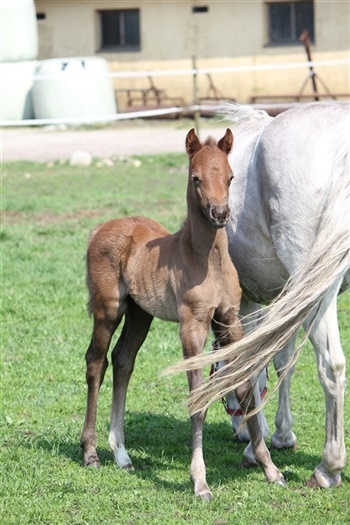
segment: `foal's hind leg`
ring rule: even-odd
[[[134,366],[135,359],[138,351],[142,345],[148,333],[153,317],[140,308],[130,297],[125,315],[125,323],[120,337],[112,353],[113,373],[113,395],[109,441],[109,444],[113,451],[117,465],[122,468],[132,468],[132,463],[125,449],[124,430],[124,422],[126,395],[129,382]]]
[[[345,357],[340,342],[337,318],[337,294],[341,283],[337,284],[326,295],[321,304],[309,336],[314,347],[316,355],[319,379],[324,391],[326,400],[326,429],[325,443],[322,461],[315,469],[309,485],[325,488],[341,485],[341,474],[346,462],[346,456],[344,438],[344,396],[346,380],[345,375]],[[309,323],[305,323],[307,329]]]
[[[84,452],[84,464],[87,466],[99,466],[99,459],[96,450],[96,428],[97,406],[99,390],[104,378],[105,372],[108,365],[107,354],[111,338],[120,320],[115,315],[115,319],[108,318],[104,315],[102,319],[98,319],[94,315],[94,324],[91,342],[86,353],[86,380],[88,387],[86,416],[80,442]]]

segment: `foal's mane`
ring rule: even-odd
[[[208,136],[204,143],[204,146],[207,146],[212,147],[217,146],[217,141],[212,136]]]

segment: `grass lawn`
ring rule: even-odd
[[[101,389],[98,418],[100,470],[83,468],[79,440],[84,418],[86,397],[84,355],[90,339],[91,323],[86,311],[85,258],[86,241],[91,228],[105,220],[120,216],[138,214],[150,216],[174,232],[184,218],[187,158],[183,154],[139,157],[140,162],[116,160],[113,167],[74,168],[60,163],[45,165],[22,163],[4,164],[2,171],[4,225],[2,231],[2,282],[3,288],[1,338],[2,415],[1,420],[1,524],[6,525],[44,524],[49,525],[167,525],[171,524],[236,525],[342,525],[350,522],[350,467],[345,468],[342,487],[328,491],[307,489],[304,485],[321,458],[324,439],[324,396],[318,381],[312,347],[304,346],[292,383],[292,402],[298,446],[296,451],[272,451],[273,459],[287,479],[288,489],[267,484],[261,469],[247,471],[239,468],[243,447],[233,441],[229,420],[219,402],[211,407],[206,421],[204,446],[208,481],[214,496],[212,503],[206,504],[194,497],[189,475],[191,436],[186,407],[187,383],[185,376],[160,377],[160,372],[181,357],[181,350],[176,325],[155,320],[138,357],[127,400],[126,433],[127,447],[135,467],[134,473],[117,469],[107,445],[111,394],[111,368],[107,372],[105,382]],[[349,359],[349,293],[339,298],[340,326],[343,346]],[[350,446],[350,404],[347,390],[345,412],[346,445]],[[265,409],[272,430],[276,403],[275,396]],[[269,381],[274,382],[276,377],[271,369]]]

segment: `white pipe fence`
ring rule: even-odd
[[[138,71],[127,71],[111,72],[106,75],[111,78],[136,78],[162,76],[176,76],[205,74],[226,73],[237,72],[260,71],[305,68],[324,66],[350,65],[350,59],[339,59],[337,60],[313,61],[294,62],[285,64],[271,64],[257,65],[235,66],[204,68],[196,68],[172,70],[160,70]],[[39,75],[34,75],[34,80],[42,80],[55,78],[55,76]],[[56,75],[58,79],[61,76]]]
[[[204,74],[228,73],[237,72],[287,70],[301,68],[332,66],[340,66],[338,65],[350,66],[350,59],[339,59],[337,60],[330,60],[308,61],[287,63],[256,65],[235,66],[204,68],[195,68],[172,70],[127,71],[111,72],[104,75],[111,78],[127,78],[190,75],[194,76]],[[72,117],[49,119],[4,120],[0,122],[2,127],[38,126],[66,124],[79,125],[99,123],[105,123],[128,119],[154,117],[187,112],[205,111],[207,112],[214,111],[218,107],[205,105],[194,104],[186,107],[174,107],[155,109],[113,114],[114,115],[79,117]],[[60,78],[60,75],[34,75],[33,80],[38,81],[56,78]]]

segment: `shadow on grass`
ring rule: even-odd
[[[172,491],[182,491],[188,486],[186,483],[167,480],[189,471],[191,455],[191,430],[189,420],[180,420],[168,415],[137,412],[127,414],[125,428],[126,444],[135,469],[132,474],[142,479],[150,481],[156,485]],[[252,471],[240,468],[245,444],[239,443],[233,439],[229,420],[219,422],[209,422],[205,424],[204,441],[204,454],[207,467],[207,478],[210,485],[227,482],[233,480],[246,480],[252,475]],[[300,468],[310,470],[310,477],[314,468],[320,462],[322,450],[318,456],[301,450],[272,450],[271,455],[274,462],[283,472],[287,482],[292,482],[304,485],[307,480],[299,477],[296,471]],[[78,440],[74,442],[67,439],[61,442],[45,440],[36,437],[31,444],[32,448],[37,448],[66,457],[79,465],[83,466],[82,455]],[[102,468],[114,464],[113,453],[105,446],[108,438],[108,426],[104,431],[99,433],[98,452]],[[260,470],[261,479],[264,480],[264,473]]]

